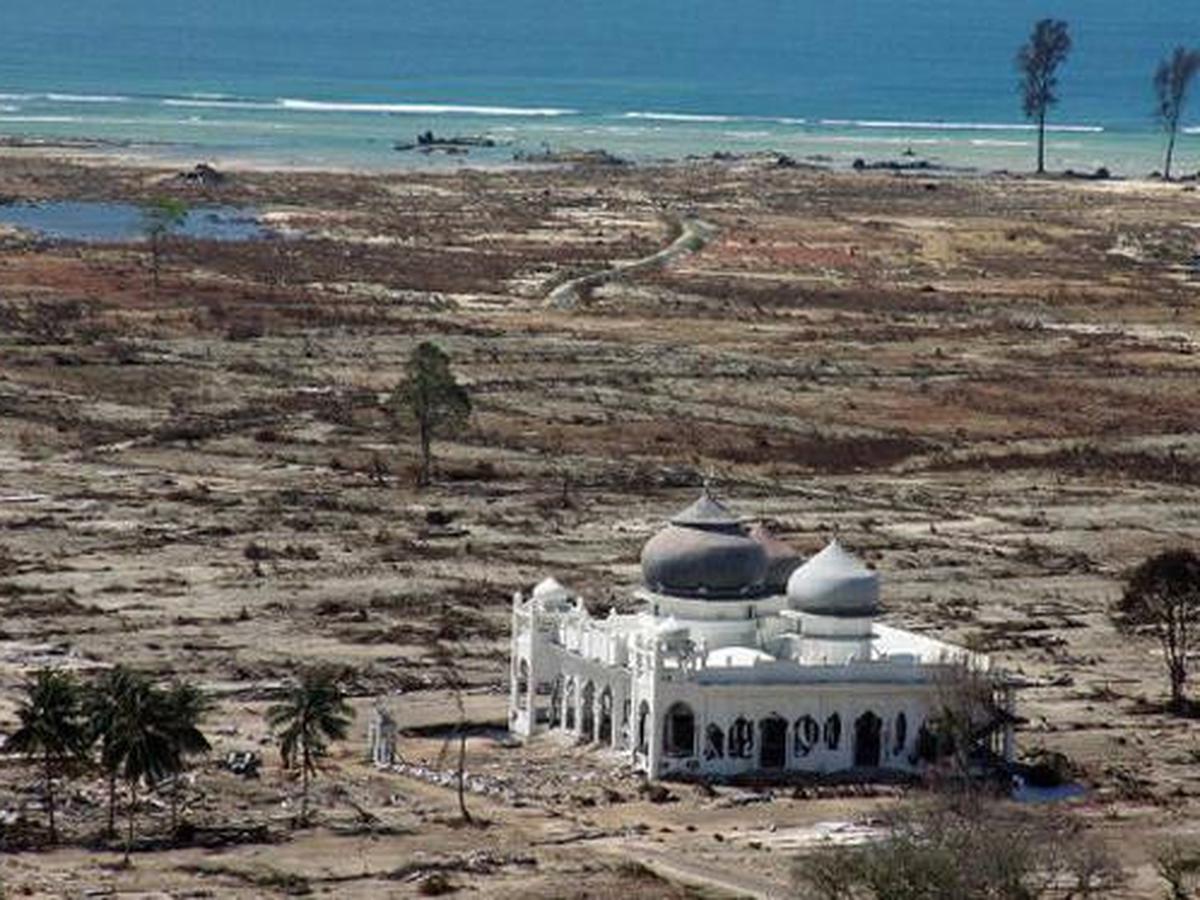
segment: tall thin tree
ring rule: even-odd
[[[119,774],[120,760],[116,757],[114,739],[116,732],[116,724],[125,692],[130,689],[134,674],[125,666],[117,666],[105,672],[89,685],[85,692],[84,707],[87,718],[90,742],[99,744],[99,766],[105,776],[107,788],[107,818],[106,833],[110,839],[115,837],[116,788]]]
[[[329,741],[344,740],[355,712],[345,700],[334,672],[326,668],[314,668],[304,672],[299,681],[289,688],[284,699],[268,708],[265,718],[279,743],[283,764],[288,770],[299,764],[302,782],[300,825],[308,822],[309,778],[317,772],[316,761],[326,753]]]
[[[188,207],[183,201],[169,197],[159,197],[145,204],[142,208],[142,231],[150,245],[153,288],[156,294],[160,284],[160,271],[163,246],[167,238],[185,223],[188,215]]]
[[[1026,117],[1037,123],[1037,174],[1045,172],[1045,136],[1046,120],[1049,109],[1058,102],[1057,89],[1058,85],[1057,72],[1068,56],[1072,45],[1066,22],[1048,18],[1036,22],[1028,42],[1019,49],[1016,59],[1016,66],[1020,74],[1019,88]]]
[[[42,669],[22,686],[23,697],[17,711],[20,726],[4,743],[5,750],[38,758],[41,764],[50,842],[57,843],[58,838],[54,784],[56,778],[64,774],[68,766],[83,759],[88,745],[86,726],[81,705],[81,689],[70,672]]]
[[[131,673],[128,687],[120,696],[120,702],[112,725],[111,752],[128,792],[127,825],[124,858],[128,865],[135,832],[138,789],[143,781],[151,788],[180,769],[179,756],[171,730],[169,714],[164,692],[157,688],[144,673]]]
[[[171,788],[171,830],[174,835],[178,830],[178,811],[180,787],[180,778],[186,770],[187,758],[206,753],[211,749],[210,743],[200,729],[200,724],[211,707],[211,700],[198,686],[186,681],[174,681],[163,696],[167,728],[175,756],[175,778]]]
[[[420,449],[418,484],[423,486],[429,483],[432,467],[432,442],[435,435],[446,434],[462,427],[470,416],[471,404],[469,395],[465,387],[459,384],[451,370],[449,357],[440,347],[430,342],[422,342],[413,351],[407,364],[405,378],[393,392],[388,409],[393,421],[397,426],[411,422],[416,426]]]
[[[1160,62],[1154,76],[1153,82],[1156,99],[1155,117],[1168,136],[1164,163],[1164,178],[1169,181],[1178,131],[1191,83],[1200,69],[1200,51],[1188,49],[1180,46],[1167,58]]]

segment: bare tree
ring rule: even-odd
[[[1159,640],[1167,665],[1171,696],[1171,708],[1177,712],[1185,712],[1188,707],[1186,688],[1188,677],[1188,659],[1195,631],[1200,624],[1200,557],[1188,549],[1177,549],[1164,552],[1145,560],[1129,576],[1123,595],[1113,611],[1114,623],[1123,631],[1134,633],[1150,632]]]
[[[1155,116],[1168,137],[1164,165],[1164,179],[1170,180],[1173,157],[1177,134],[1190,85],[1200,67],[1200,51],[1192,50],[1178,46],[1170,56],[1159,63],[1153,81],[1156,98]]]
[[[1019,49],[1016,59],[1016,65],[1020,75],[1019,87],[1022,97],[1024,113],[1028,119],[1036,121],[1038,130],[1037,159],[1037,174],[1045,172],[1045,126],[1048,110],[1058,102],[1057,89],[1057,71],[1067,58],[1072,45],[1066,22],[1048,18],[1037,21],[1028,42]]]
[[[927,726],[918,736],[917,752],[931,762],[937,761],[947,766],[951,785],[956,791],[970,795],[976,762],[989,760],[993,738],[1008,722],[1008,714],[997,697],[998,684],[992,675],[965,662],[945,667],[935,683],[936,701]]]
[[[469,824],[474,822],[466,804],[466,762],[467,722],[464,694],[466,683],[458,661],[462,658],[461,648],[439,637],[430,647],[443,687],[449,691],[455,705],[456,713],[455,729],[444,742],[440,756],[444,758],[452,745],[457,743],[456,776],[457,801],[462,822]],[[448,627],[444,624],[441,630],[445,632]]]
[[[906,803],[889,815],[882,838],[857,847],[835,847],[814,852],[798,859],[793,875],[799,896],[821,900],[899,900],[903,898],[990,898],[994,900],[1035,900],[1046,897],[1092,897],[1108,895],[1122,883],[1125,874],[1108,849],[1084,832],[1078,820],[1049,812],[1024,810],[989,799],[967,806],[937,795],[924,801]]]

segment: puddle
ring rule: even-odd
[[[0,226],[7,225],[50,239],[83,242],[121,242],[145,240],[145,220],[142,208],[129,203],[92,201],[48,201],[0,204]],[[205,240],[232,241],[251,241],[273,236],[274,232],[263,225],[255,210],[229,206],[198,206],[189,210],[183,223],[173,231],[174,235]]]

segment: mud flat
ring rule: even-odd
[[[884,572],[888,619],[989,651],[1037,684],[1023,695],[1021,747],[1067,753],[1090,790],[1076,805],[1135,873],[1129,896],[1156,896],[1150,853],[1200,812],[1200,724],[1163,715],[1161,662],[1152,646],[1117,637],[1106,617],[1124,569],[1159,548],[1199,542],[1200,295],[1190,267],[1200,216],[1195,192],[1173,185],[816,172],[745,163],[376,176],[305,172],[233,172],[218,186],[180,183],[174,172],[16,155],[0,162],[0,195],[11,200],[138,202],[169,192],[192,203],[252,207],[290,240],[170,240],[160,289],[153,290],[144,246],[124,240],[79,245],[8,234],[0,242],[0,729],[11,729],[15,687],[30,668],[51,661],[90,670],[121,661],[203,682],[220,701],[209,727],[217,752],[198,769],[186,815],[201,827],[241,825],[267,842],[145,850],[128,873],[107,866],[116,856],[83,843],[103,822],[102,783],[79,779],[62,818],[73,843],[54,853],[5,853],[0,876],[13,893],[116,888],[258,896],[302,888],[339,896],[415,895],[431,871],[491,896],[719,896],[733,888],[758,896],[786,887],[792,850],[761,835],[854,827],[896,797],[774,792],[768,802],[675,787],[676,803],[652,804],[619,761],[547,742],[514,751],[494,732],[503,717],[510,594],[552,573],[599,607],[626,602],[642,540],[710,476],[723,496],[807,552],[835,531]],[[363,716],[319,780],[321,826],[287,833],[289,783],[265,741],[262,710],[300,663],[342,665]],[[471,388],[477,412],[465,433],[438,446],[440,476],[429,490],[414,489],[411,442],[389,429],[380,404],[419,340],[437,340]],[[455,828],[455,796],[435,778],[448,709],[427,646],[440,633],[462,644],[470,687],[472,803],[491,828]],[[546,302],[557,286],[655,256],[676,239],[670,216],[712,223],[704,245],[594,287],[567,309]],[[362,762],[367,709],[383,695],[409,735],[399,745],[408,770],[377,773]],[[9,761],[0,773],[0,811],[30,803],[35,773]],[[216,766],[233,749],[264,753],[263,779],[246,782]],[[146,832],[165,831],[165,806],[148,803]]]

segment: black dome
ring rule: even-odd
[[[734,599],[761,595],[765,590],[769,562],[765,547],[750,536],[742,524],[721,504],[707,494],[678,514],[644,546],[641,558],[644,584],[659,593],[681,597],[715,599]]]

